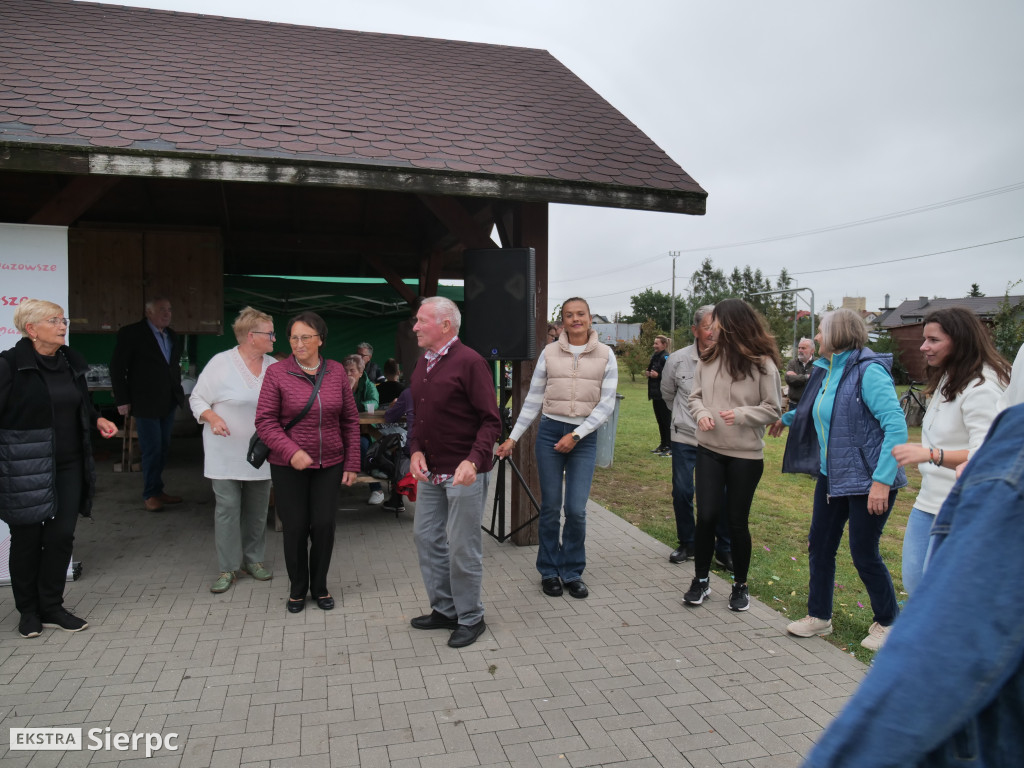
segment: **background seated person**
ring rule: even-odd
[[[343,365],[351,387],[357,408],[360,413],[375,410],[378,403],[378,394],[376,386],[365,377],[363,359],[358,353],[344,357]],[[377,482],[369,483],[370,495],[367,502],[372,505],[383,504],[384,496],[381,484]],[[361,458],[362,465],[365,471],[366,457],[367,451],[372,441],[369,436],[362,434],[360,438]]]
[[[377,385],[380,405],[389,405],[395,401],[403,390],[407,389],[407,384],[400,382],[401,370],[398,361],[393,358],[386,360],[383,370],[385,381]]]

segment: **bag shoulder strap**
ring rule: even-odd
[[[326,367],[326,359],[322,365],[315,382],[315,385],[309,400],[301,412],[293,419],[289,423],[285,428],[285,431],[289,430],[303,418],[309,411],[318,394]]]

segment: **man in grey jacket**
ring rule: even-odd
[[[672,417],[670,433],[673,477],[672,494],[679,546],[669,555],[670,563],[681,563],[693,557],[695,532],[694,499],[694,470],[697,452],[696,425],[689,409],[688,402],[699,356],[714,343],[712,320],[713,305],[705,305],[695,311],[691,330],[696,342],[673,353],[668,358],[661,375],[661,390],[664,401],[672,404]],[[715,560],[729,571],[733,570],[727,520],[724,515],[719,519],[716,531]]]

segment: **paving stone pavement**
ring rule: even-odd
[[[157,749],[145,765],[228,768],[233,766],[451,768],[470,766],[763,768],[798,766],[815,738],[855,689],[866,667],[820,638],[798,639],[785,635],[786,618],[754,600],[745,614],[727,610],[728,583],[712,575],[712,599],[697,609],[680,604],[693,567],[668,563],[668,548],[591,501],[588,507],[588,600],[544,597],[533,563],[537,548],[500,544],[485,536],[484,597],[488,630],[476,644],[460,651],[446,647],[447,632],[412,630],[408,620],[428,610],[412,539],[412,507],[399,517],[365,504],[365,486],[343,492],[329,584],[338,606],[328,613],[311,605],[300,615],[286,613],[287,584],[279,533],[267,530],[267,564],[275,579],[261,583],[243,575],[227,593],[208,592],[217,570],[213,541],[212,494],[201,474],[198,439],[177,439],[166,476],[168,492],[183,494],[187,502],[157,515],[141,509],[141,476],[116,474],[101,460],[94,523],[79,522],[75,554],[84,574],[67,588],[65,606],[91,623],[80,634],[48,629],[36,640],[21,639],[9,587],[0,590],[0,762],[4,767],[114,765],[143,758],[145,752],[91,748],[69,752],[8,750],[9,727],[78,727],[99,732],[178,734],[174,749]]]

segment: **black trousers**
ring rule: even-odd
[[[57,499],[56,516],[41,523],[10,527],[11,539],[9,563],[13,594],[18,611],[23,614],[49,614],[62,607],[68,567],[71,561],[75,531],[83,494],[83,461],[79,458],[57,466],[55,485]]]
[[[671,447],[670,429],[671,427],[671,407],[661,398],[651,400],[659,431],[659,446],[666,447]]]
[[[300,471],[288,466],[271,465],[271,476],[274,488],[277,514],[282,524],[285,562],[290,582],[290,598],[304,599],[308,591],[315,598],[328,596],[327,576],[330,566],[335,537],[336,517],[341,482],[344,470],[342,463],[328,468],[311,468]]]
[[[752,548],[748,522],[751,504],[764,467],[763,459],[744,459],[725,456],[698,445],[696,467],[696,488],[697,516],[695,540],[695,575],[700,578],[708,577],[713,554],[716,524],[723,508],[727,517],[730,532],[735,584],[742,584],[747,580]]]

